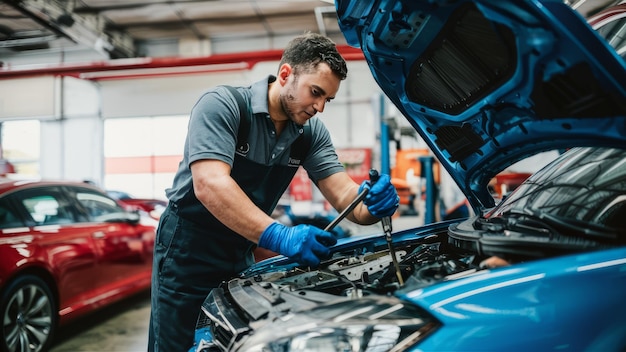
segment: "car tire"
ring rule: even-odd
[[[8,285],[2,293],[0,304],[0,311],[3,324],[0,333],[1,340],[0,345],[2,351],[48,351],[54,336],[58,321],[58,310],[56,306],[56,301],[48,285],[41,278],[31,275],[27,275],[18,278]]]

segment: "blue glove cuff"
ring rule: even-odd
[[[259,238],[258,245],[260,247],[268,249],[278,253],[280,252],[280,237],[279,233],[282,229],[280,228],[285,226],[277,222],[274,222],[268,226],[263,232]]]
[[[359,188],[358,190],[358,194],[359,194],[365,189],[371,190],[371,185],[370,181],[366,180],[361,183]]]

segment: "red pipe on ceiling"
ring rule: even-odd
[[[199,57],[139,58],[122,59],[84,63],[66,63],[43,65],[25,65],[21,67],[0,67],[0,79],[8,79],[47,75],[68,76],[89,80],[122,79],[153,77],[168,75],[192,74],[206,72],[220,72],[250,69],[257,63],[265,61],[279,61],[282,55],[282,50],[268,50],[252,52],[223,54]],[[360,49],[338,44],[337,49],[347,61],[358,60],[364,60],[364,56]]]

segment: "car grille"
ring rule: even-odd
[[[217,288],[212,290],[202,306],[202,311],[212,320],[211,331],[215,344],[225,351],[230,350],[236,341],[250,330],[246,321],[234,313],[236,311],[228,302],[222,288]]]

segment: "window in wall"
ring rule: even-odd
[[[40,143],[40,122],[37,120],[25,120],[21,121],[6,121],[1,123],[1,134],[0,139],[3,158],[9,161],[14,166],[16,175],[33,176],[39,175]]]
[[[122,191],[138,198],[148,198],[165,199],[164,189],[170,187],[175,172],[182,157],[182,153],[187,130],[188,116],[165,116],[163,117],[140,117],[107,119],[104,123],[104,144],[105,166],[104,186],[107,190]]]

